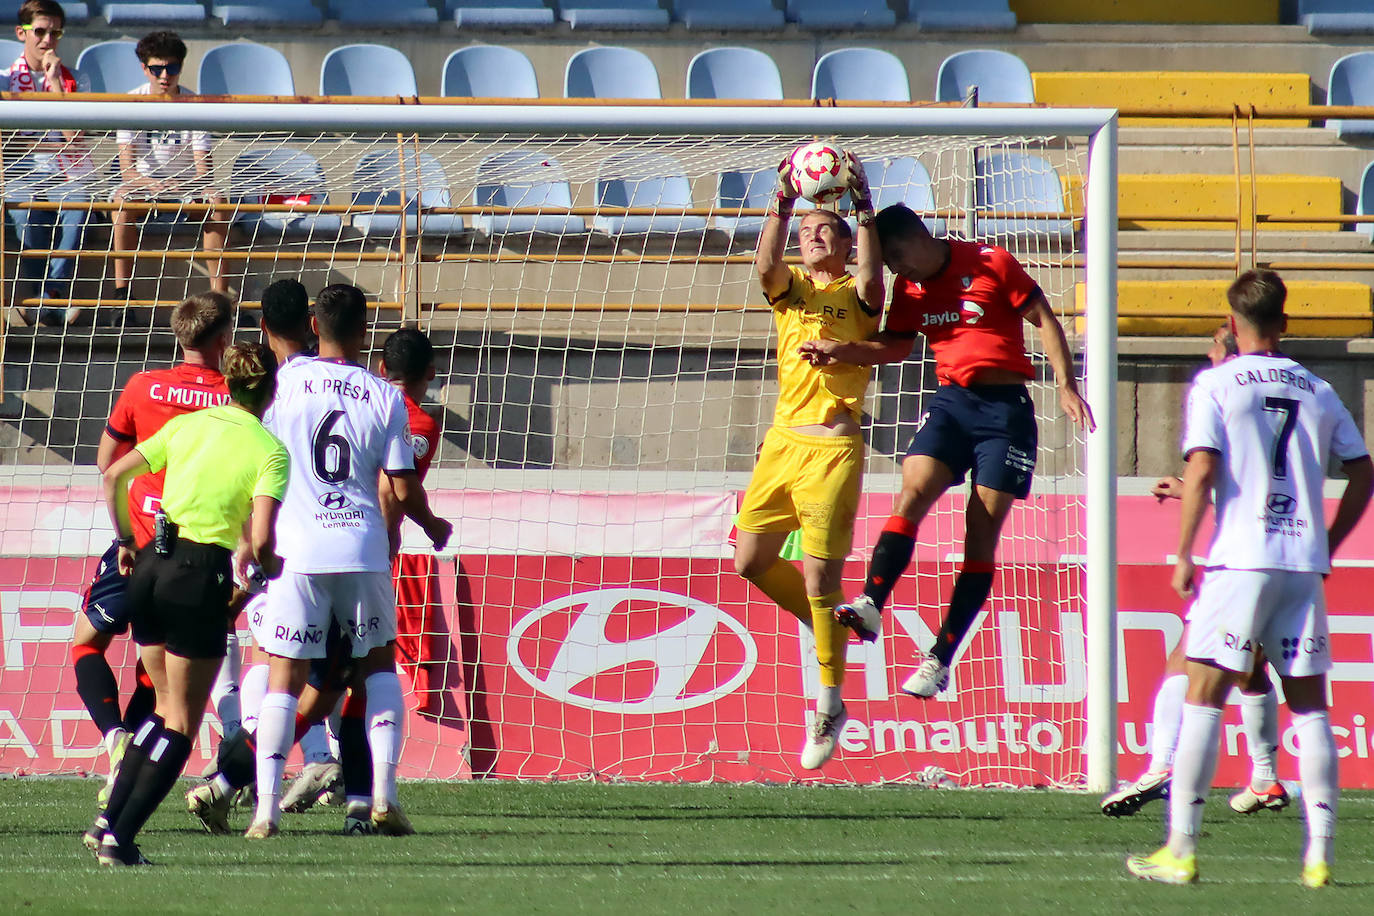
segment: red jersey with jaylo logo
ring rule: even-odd
[[[151,437],[170,419],[181,414],[229,403],[230,398],[223,376],[214,368],[183,363],[173,368],[140,372],[134,375],[125,386],[114,406],[107,422],[107,431],[115,439],[134,445]],[[137,545],[141,547],[151,540],[153,533],[153,515],[160,504],[165,472],[140,475],[131,485],[129,502],[131,521]]]
[[[922,333],[927,339],[936,360],[936,377],[944,384],[966,385],[980,369],[1001,368],[1033,378],[1035,373],[1025,347],[1023,313],[1041,291],[1038,285],[1012,255],[1001,247],[950,239],[950,260],[940,272],[919,284],[898,277],[885,329],[898,334]]]

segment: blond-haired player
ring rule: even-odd
[[[801,766],[816,770],[829,760],[847,716],[841,697],[848,632],[834,620],[835,607],[843,600],[841,581],[858,505],[864,450],[859,424],[872,369],[856,365],[813,366],[800,347],[814,339],[864,340],[877,331],[884,298],[882,268],[869,189],[860,163],[851,157],[851,192],[858,223],[857,242],[847,222],[832,211],[807,211],[799,227],[802,267],[788,266],[783,257],[796,196],[786,162],[780,168],[779,190],[761,232],[755,262],[762,289],[773,309],[778,332],[778,395],[773,424],[766,437],[737,521],[736,570],[814,633],[821,687],[814,719],[801,754]],[[804,555],[802,572],[779,555],[788,533],[800,528]],[[846,266],[852,250],[857,253],[857,271],[851,275]]]

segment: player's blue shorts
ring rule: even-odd
[[[1030,394],[1023,384],[963,387],[955,385],[940,385],[919,421],[906,454],[930,456],[946,465],[960,484],[972,470],[972,483],[1024,499],[1030,492],[1037,451],[1037,428]]]
[[[351,683],[357,660],[352,657],[350,640],[336,620],[332,620],[326,638],[326,653],[324,657],[310,660],[307,682],[322,693],[342,691]]]
[[[94,576],[85,593],[83,604],[83,610],[93,627],[100,633],[120,636],[130,628],[131,606],[126,599],[128,578],[120,574],[118,567],[118,542],[114,542],[101,557]]]

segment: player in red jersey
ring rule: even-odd
[[[901,688],[911,695],[928,698],[945,689],[957,650],[985,602],[994,577],[996,548],[1003,524],[1015,500],[1028,496],[1036,457],[1037,431],[1031,398],[1024,384],[1036,375],[1024,342],[1024,322],[1036,327],[1056,381],[1061,408],[1081,429],[1095,428],[1090,408],[1079,392],[1067,339],[1041,289],[1010,253],[994,245],[933,237],[914,211],[900,204],[885,208],[876,219],[885,265],[897,277],[884,331],[867,341],[849,343],[821,340],[806,342],[801,349],[818,365],[834,361],[859,364],[899,362],[911,355],[917,333],[925,336],[934,355],[939,388],[919,420],[902,465],[902,490],[876,545],[862,595],[837,609],[837,618],[868,641],[878,636],[881,610],[913,556],[917,526],[941,495],[972,472],[972,491],[966,507],[964,558],[936,642],[927,658]]]
[[[220,294],[209,293],[191,297],[174,309],[170,323],[184,354],[184,361],[173,368],[140,372],[129,379],[113,408],[98,447],[97,466],[103,472],[138,443],[149,438],[173,416],[229,402],[229,393],[218,367],[233,331],[230,299]],[[153,686],[140,666],[137,686],[122,717],[119,711],[118,685],[105,654],[114,636],[128,632],[131,608],[124,602],[127,579],[118,573],[118,542],[104,553],[85,596],[83,613],[77,616],[72,654],[78,693],[101,734],[110,760],[110,779],[101,791],[102,805],[131,730],[153,711]],[[160,472],[137,477],[130,488],[130,516],[138,548],[153,539],[153,516],[160,503],[164,474]]]

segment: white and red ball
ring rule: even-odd
[[[801,196],[815,203],[822,204],[837,200],[848,191],[849,169],[847,157],[842,149],[832,142],[818,141],[798,147],[791,155],[792,177],[794,187]]]

